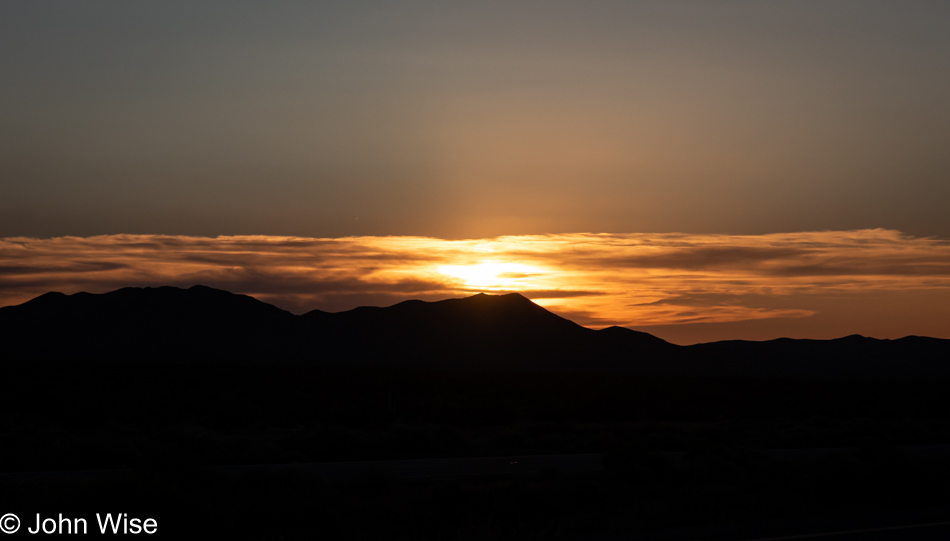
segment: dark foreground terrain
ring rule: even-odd
[[[258,539],[624,539],[752,539],[848,530],[874,530],[861,535],[939,535],[938,529],[887,529],[950,521],[950,394],[937,369],[927,377],[909,377],[901,365],[940,367],[938,355],[926,348],[926,363],[880,353],[861,340],[854,359],[838,341],[839,367],[859,364],[861,354],[874,359],[876,371],[894,371],[894,378],[828,371],[800,371],[792,377],[781,370],[713,373],[683,368],[702,363],[649,336],[630,335],[643,346],[627,353],[640,369],[615,369],[626,340],[580,328],[576,336],[609,336],[574,359],[563,353],[555,370],[536,369],[543,357],[499,368],[491,363],[531,349],[510,336],[484,336],[481,344],[455,343],[450,350],[415,349],[392,333],[382,342],[357,347],[363,357],[337,363],[314,333],[315,360],[261,354],[259,341],[248,339],[253,359],[229,342],[215,354],[214,341],[195,328],[204,357],[197,359],[182,340],[154,312],[148,334],[130,341],[89,314],[74,313],[55,324],[38,311],[43,333],[18,319],[19,335],[4,334],[4,342],[22,340],[4,359],[0,409],[0,513],[17,513],[26,529],[36,517],[86,517],[93,534],[96,512],[157,518],[160,537]],[[796,348],[823,348],[822,343],[797,344],[780,355],[748,343],[732,353],[722,343],[712,346],[725,364],[794,362]],[[570,322],[541,315],[542,323],[517,316],[524,332],[543,334],[544,321],[554,322],[561,334],[573,333]],[[485,360],[490,369],[473,370],[469,362],[497,348],[515,348]],[[463,365],[431,366],[437,352]],[[51,345],[28,349],[23,337],[36,341],[44,333]],[[123,319],[140,317],[133,302]],[[71,350],[61,340],[86,340]],[[366,352],[386,351],[385,363]],[[601,363],[591,351],[611,358]],[[96,359],[96,346],[109,353]],[[502,317],[488,309],[485,319]]]

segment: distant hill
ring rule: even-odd
[[[950,341],[915,336],[891,341],[855,336],[826,341],[782,339],[762,342],[728,341],[684,347],[673,345],[649,334],[619,327],[593,331],[552,313],[519,294],[486,295],[432,302],[409,300],[386,308],[362,307],[339,313],[316,311],[297,316],[253,298],[203,286],[184,289],[170,287],[122,289],[104,294],[74,294],[48,293],[18,306],[0,308],[0,338],[5,358],[16,360],[225,361],[264,363],[316,363],[338,366],[490,371],[547,371],[685,376],[832,378],[875,377],[950,377]]]
[[[73,295],[47,293],[21,305],[0,309],[0,335],[16,356],[29,358],[94,359],[168,359],[243,356],[258,356],[270,351],[283,349],[282,339],[293,338],[295,315],[253,298],[203,286],[195,286],[186,290],[173,287],[143,288],[125,288],[103,294],[78,293]]]

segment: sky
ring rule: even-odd
[[[687,1],[311,2],[4,1],[0,16],[0,306],[49,290],[103,292],[125,285],[187,284],[191,280],[256,295],[294,311],[347,309],[362,304],[383,305],[414,296],[431,300],[480,291],[521,291],[558,313],[592,326],[623,324],[683,343],[731,338],[818,337],[856,333],[885,337],[914,334],[950,337],[947,258],[950,189],[950,3],[934,1]],[[187,272],[182,253],[217,253],[253,239],[231,266],[262,272],[256,279],[228,274],[218,259]],[[377,267],[363,278],[325,268],[363,268],[357,245],[382,250]],[[602,256],[575,259],[578,242]],[[311,257],[290,271],[284,257],[305,257]],[[414,250],[424,250],[431,259],[421,264]],[[289,249],[288,238],[307,248]]]

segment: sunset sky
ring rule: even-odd
[[[833,337],[857,333],[888,339],[913,334],[950,338],[950,5],[939,1],[671,1],[325,2],[25,0],[0,3],[0,306],[19,303],[49,290],[105,292],[118,287],[201,284],[247,293],[297,313],[515,290],[556,312],[588,326],[625,325],[680,343],[738,338]]]

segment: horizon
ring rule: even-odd
[[[329,312],[316,309],[297,313],[286,311],[295,316],[301,316],[316,311],[331,314],[339,314],[363,308],[391,308],[404,303],[419,302],[430,304],[454,300],[464,300],[482,296],[495,297],[517,296],[540,306],[529,298],[519,292],[489,293],[481,292],[461,297],[451,297],[444,299],[433,300],[411,299],[402,300],[390,305],[381,306],[369,305],[362,305],[352,308],[335,312]],[[99,293],[94,293],[83,291],[67,294],[57,291],[50,291],[27,301],[16,305],[0,306],[0,309],[4,308],[21,306],[47,295],[57,295],[72,296],[80,294],[105,295],[128,289],[141,290],[171,288],[183,291],[198,288],[204,288],[231,294],[247,296],[270,306],[276,306],[256,298],[251,295],[245,295],[207,286],[203,284],[195,284],[189,287],[165,286],[126,286],[115,290]],[[824,340],[833,340],[854,337],[869,338],[879,340],[893,340],[889,338],[870,337],[858,334],[852,334]],[[630,328],[614,325],[610,325],[591,330],[601,330],[609,328]],[[709,343],[711,342],[697,342],[689,344],[677,344],[670,342],[671,344],[684,346]],[[921,335],[906,335],[899,338],[921,338]],[[789,337],[780,337],[773,339],[761,340],[761,341],[789,339]],[[548,311],[563,318],[554,311]],[[937,338],[924,336],[922,338]],[[721,341],[735,341],[727,339]]]
[[[520,293],[543,307],[584,326],[596,329],[615,325],[643,331],[680,345],[736,339],[755,340],[794,338],[830,339],[855,334],[885,339],[914,335],[948,338],[950,315],[950,244],[939,239],[910,237],[895,231],[869,230],[744,236],[667,234],[614,235],[598,234],[515,236],[457,241],[422,237],[369,237],[325,238],[242,236],[212,238],[158,235],[0,239],[0,305],[19,304],[49,291],[102,293],[123,287],[203,285],[250,296],[297,314],[316,309],[334,313],[362,306],[386,306],[410,299],[433,301],[482,293]]]
[[[587,327],[623,325],[681,344],[731,339],[822,338],[859,334],[889,339],[911,334],[950,338],[950,186],[948,77],[950,5],[931,1],[770,3],[729,1],[543,3],[529,0],[467,4],[359,2],[184,2],[140,3],[55,1],[5,4],[0,19],[0,58],[9,82],[0,91],[0,305],[20,302],[49,290],[102,292],[124,286],[199,282],[253,296],[292,311],[388,304],[412,297],[428,300],[481,291],[515,291]]]

